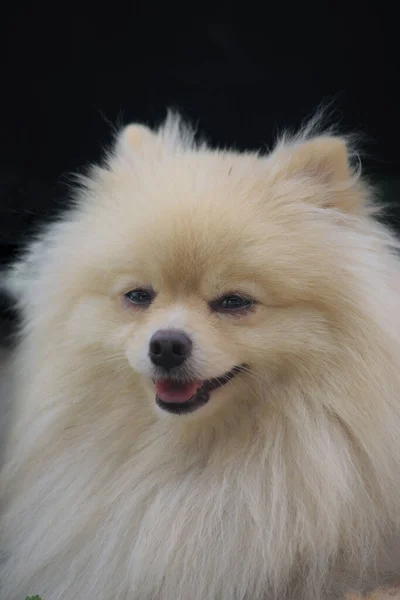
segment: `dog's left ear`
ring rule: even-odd
[[[283,143],[275,150],[275,156],[278,161],[280,174],[287,179],[298,179],[304,182],[310,181],[310,190],[313,186],[316,192],[308,200],[321,206],[336,208],[345,212],[356,213],[361,212],[366,200],[365,188],[359,183],[359,173],[354,170],[351,165],[348,145],[345,139],[340,137],[327,135],[289,144]]]
[[[117,137],[116,144],[116,148],[117,154],[120,154],[128,156],[135,154],[141,154],[145,147],[155,142],[157,136],[151,129],[141,124],[132,123],[126,126],[121,130]]]
[[[301,173],[309,176],[323,183],[332,183],[345,182],[351,176],[347,145],[345,140],[339,137],[329,136],[322,136],[288,147],[288,159],[287,168],[289,173]]]

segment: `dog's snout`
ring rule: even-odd
[[[149,356],[154,365],[162,367],[167,370],[177,367],[183,364],[191,354],[192,347],[192,343],[187,334],[180,330],[158,330],[152,337],[149,346]]]

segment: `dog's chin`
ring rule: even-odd
[[[154,380],[156,391],[156,402],[159,408],[169,413],[176,415],[183,415],[192,413],[209,403],[213,393],[227,384],[246,368],[245,364],[239,366],[235,366],[229,371],[215,378],[203,381],[182,382],[172,377]]]

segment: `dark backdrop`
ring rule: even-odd
[[[396,225],[397,193],[400,167],[398,111],[400,106],[399,35],[395,28],[397,8],[387,2],[366,3],[351,0],[346,4],[331,0],[321,4],[279,3],[261,3],[258,10],[240,2],[237,11],[230,6],[226,12],[236,24],[203,24],[191,13],[189,4],[182,5],[176,14],[162,14],[157,3],[89,2],[74,3],[61,1],[51,3],[8,3],[0,9],[0,35],[5,44],[1,65],[0,108],[1,127],[0,148],[0,262],[7,262],[35,224],[66,203],[67,175],[101,156],[101,147],[109,141],[113,125],[134,120],[155,124],[164,117],[166,107],[176,107],[197,123],[200,130],[215,144],[254,148],[271,142],[281,127],[296,127],[323,102],[333,102],[333,118],[343,131],[354,131],[365,134],[365,170],[381,186],[392,203],[392,221]]]

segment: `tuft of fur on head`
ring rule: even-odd
[[[16,600],[34,591],[47,600],[95,599],[174,600],[223,598],[247,600],[332,600],[349,589],[364,590],[399,574],[400,506],[400,271],[397,239],[376,220],[372,192],[364,182],[347,138],[315,131],[315,124],[295,136],[283,136],[268,155],[210,149],[174,114],[155,132],[136,123],[121,130],[104,163],[81,179],[73,208],[38,236],[11,271],[6,283],[23,313],[23,324],[13,366],[12,390],[13,418],[1,476],[0,544],[5,557],[0,567],[1,597]],[[171,414],[157,406],[155,384],[161,376],[149,358],[149,342],[157,331],[167,329],[184,331],[193,349],[179,376],[181,383],[216,381],[239,366],[234,378],[211,392],[207,404],[187,414]],[[221,299],[234,295],[250,300],[238,311],[224,310]],[[133,305],[126,294],[134,290],[151,290],[147,306]]]

